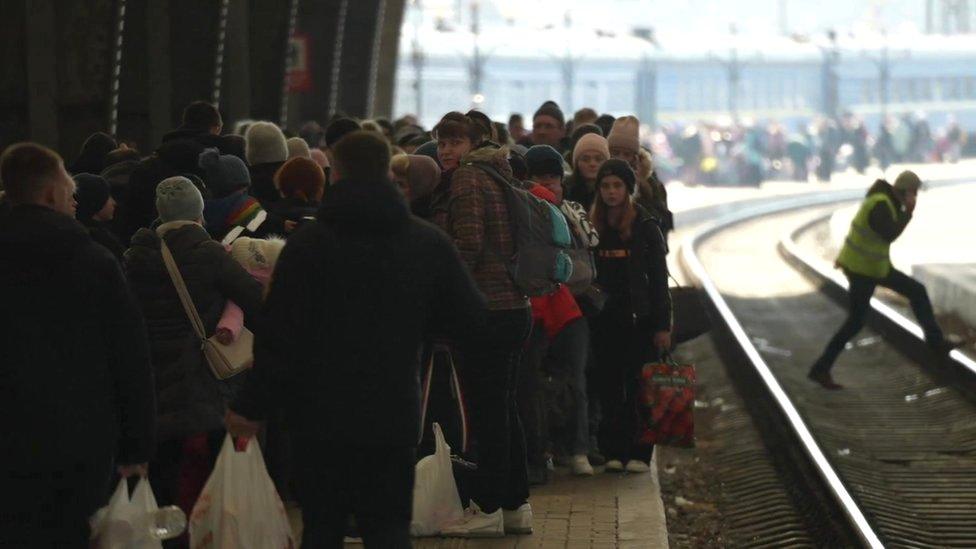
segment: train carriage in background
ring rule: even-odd
[[[443,112],[479,107],[496,120],[506,120],[511,112],[530,114],[545,100],[554,98],[568,114],[584,106],[617,115],[636,112],[643,121],[657,125],[732,119],[781,122],[789,127],[810,122],[817,116],[850,112],[861,117],[869,128],[877,128],[884,113],[895,116],[923,113],[934,127],[941,127],[953,116],[963,127],[976,127],[976,42],[969,37],[915,34],[844,36],[835,39],[735,34],[700,36],[645,33],[642,37],[578,29],[527,30],[513,41],[510,33],[485,32],[477,37],[466,31],[423,28],[402,34],[395,106],[395,114],[418,113],[425,126],[431,127]],[[886,81],[887,99],[881,84]]]

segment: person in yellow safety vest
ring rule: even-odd
[[[831,378],[830,369],[848,342],[863,328],[875,288],[879,285],[890,289],[908,298],[914,313],[924,332],[927,343],[935,353],[946,354],[962,342],[947,339],[938,325],[925,286],[892,266],[889,253],[890,244],[900,236],[912,217],[921,183],[919,177],[911,171],[904,171],[896,178],[894,186],[883,180],[877,180],[872,186],[852,222],[850,231],[836,261],[836,266],[842,269],[849,281],[849,316],[827,345],[826,349],[810,370],[808,377],[828,389],[834,390],[843,388]]]

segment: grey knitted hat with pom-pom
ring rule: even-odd
[[[250,187],[250,176],[247,166],[238,157],[231,155],[221,155],[217,148],[209,148],[199,155],[199,165],[205,172],[205,182],[214,198],[223,198],[242,188]]]

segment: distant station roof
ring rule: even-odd
[[[842,55],[879,52],[887,46],[889,50],[920,59],[936,58],[969,57],[976,53],[976,40],[966,35],[928,35],[910,31],[886,34],[866,32],[838,35],[834,44],[824,34],[814,37],[753,34],[749,33],[723,34],[656,33],[654,42],[636,36],[581,28],[524,29],[517,27],[486,28],[476,39],[482,54],[495,58],[534,60],[569,57],[586,60],[637,61],[647,59],[682,61],[727,60],[733,50],[740,61],[795,62],[821,60],[824,50],[836,47]],[[416,30],[407,27],[401,35],[401,52],[410,52],[414,40],[418,40],[425,54],[430,57],[469,58],[476,40],[468,29],[440,30],[430,27],[424,27]]]

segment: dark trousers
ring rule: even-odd
[[[537,323],[533,326],[528,340],[520,359],[517,382],[517,410],[524,433],[527,461],[529,465],[535,468],[545,467],[545,454],[549,449],[549,443],[544,394],[544,381],[543,360],[549,346],[546,334],[541,324]]]
[[[598,437],[600,449],[608,460],[616,459],[625,463],[629,460],[650,461],[654,445],[638,445],[636,440],[639,423],[637,404],[638,373],[645,359],[649,358],[652,339],[652,334],[638,329],[633,320],[628,303],[608,303],[602,314],[593,321],[593,351],[595,355],[595,372],[592,378],[596,385],[595,390],[599,397],[602,415]]]
[[[590,447],[588,402],[586,372],[590,348],[589,327],[585,319],[581,318],[568,323],[551,342],[540,323],[534,326],[520,364],[517,397],[519,415],[525,432],[528,461],[533,467],[545,467],[545,452],[552,451],[558,455],[571,454],[586,454]]]
[[[212,471],[226,432],[221,430],[195,434],[182,438],[163,441],[158,444],[155,458],[150,464],[150,478],[157,502],[160,506],[177,505],[189,518],[196,502]],[[188,530],[175,539],[164,542],[164,547],[171,549],[189,547],[189,535]]]
[[[460,373],[464,388],[472,434],[476,444],[478,470],[472,481],[471,496],[483,511],[490,513],[500,508],[514,510],[529,499],[525,440],[516,402],[516,389],[520,356],[531,327],[530,310],[524,309],[489,312],[485,329],[476,336],[461,342],[458,346]]]
[[[568,405],[568,409],[564,409],[565,421],[564,440],[560,440],[560,446],[565,446],[568,451],[575,455],[586,455],[590,448],[589,439],[589,417],[586,372],[590,351],[590,336],[589,327],[585,319],[581,318],[570,322],[556,337],[551,343],[545,361],[546,371],[550,372],[551,377],[564,379],[566,383],[559,386],[568,388],[570,398]]]
[[[354,516],[360,534],[366,547],[398,549],[411,547],[409,531],[412,511],[416,451],[415,447],[352,447],[340,442],[324,443],[320,441],[310,442],[296,438],[293,445],[297,496],[302,509],[303,523],[302,547],[311,549],[324,548],[342,548],[350,514]]]
[[[42,469],[35,471],[16,471],[4,468],[0,482],[0,547],[61,548],[89,548],[89,518],[98,508],[107,504],[110,496],[111,459],[100,462],[61,463],[62,470]]]
[[[888,276],[880,280],[855,274],[850,272],[845,272],[849,282],[849,314],[847,319],[830,341],[825,350],[813,367],[813,373],[824,373],[829,372],[837,358],[851,339],[863,328],[870,308],[870,300],[877,286],[886,287],[909,299],[914,314],[922,328],[929,345],[937,345],[943,341],[943,333],[938,325],[925,287],[920,282],[893,268]]]

